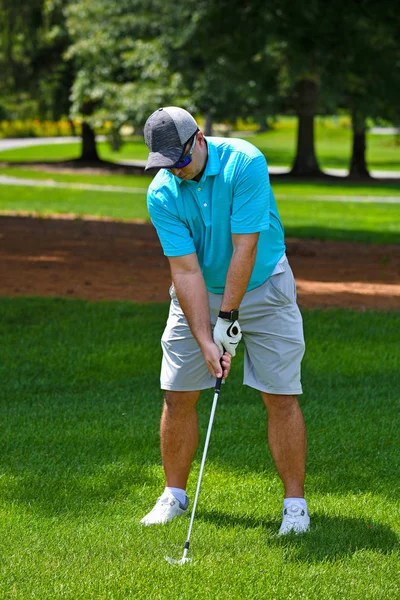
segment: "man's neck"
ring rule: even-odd
[[[205,139],[206,147],[206,151],[204,165],[202,169],[199,174],[194,177],[193,180],[199,182],[202,177],[204,172],[206,168],[208,157],[208,146],[206,141]]]

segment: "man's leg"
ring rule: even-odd
[[[161,420],[160,433],[162,459],[166,480],[166,486],[178,488],[185,490],[191,466],[198,444],[198,423],[196,406],[200,393],[199,391],[187,392],[165,391],[164,404]]]
[[[261,392],[268,414],[268,440],[271,453],[279,475],[283,483],[285,492],[285,498],[304,498],[304,489],[306,454],[306,429],[302,413],[296,396],[290,395],[274,395]]]
[[[279,535],[284,535],[292,532],[297,534],[307,531],[310,526],[310,519],[304,495],[304,489],[306,454],[306,431],[302,413],[296,395],[277,395],[261,393],[268,413],[268,440],[271,452],[279,475],[283,483],[285,492],[283,518],[279,531]]]
[[[154,507],[140,522],[144,525],[153,525],[165,523],[187,512],[188,500],[186,494],[186,486],[192,461],[198,445],[198,424],[196,406],[200,393],[199,391],[187,392],[165,391],[164,404],[161,420],[160,431],[161,452],[166,481],[166,488]]]

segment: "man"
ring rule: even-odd
[[[301,393],[300,366],[304,351],[302,320],[296,301],[295,282],[285,254],[284,234],[271,188],[265,158],[257,148],[241,139],[205,138],[191,114],[179,107],[158,108],[147,120],[144,131],[145,140],[150,152],[146,169],[160,168],[148,189],[148,209],[165,254],[169,260],[172,278],[170,312],[162,340],[163,358],[161,370],[161,387],[165,393],[161,424],[161,451],[167,486],[153,509],[140,522],[145,525],[165,523],[187,511],[186,486],[190,468],[198,443],[198,430],[196,406],[201,390],[213,387],[217,376],[228,377],[231,359],[242,336],[245,345],[244,384],[259,390],[268,413],[268,438],[270,449],[285,491],[282,522],[279,534],[306,532],[310,522],[304,494],[306,443],[305,425],[296,395]]]

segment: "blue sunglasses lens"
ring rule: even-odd
[[[186,156],[177,162],[174,166],[174,168],[178,168],[178,169],[186,167],[191,162],[192,158],[191,156]]]
[[[192,160],[192,156],[196,142],[196,133],[193,138],[193,141],[190,149],[188,153],[177,162],[172,168],[176,168],[180,169],[185,167],[189,164],[190,164]]]

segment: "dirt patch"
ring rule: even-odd
[[[0,221],[0,294],[4,296],[52,296],[71,297],[92,300],[128,300],[136,302],[152,302],[167,301],[170,278],[167,259],[163,255],[154,228],[147,224],[113,222],[105,220],[79,220],[68,218],[38,218],[15,216],[1,216]],[[287,252],[297,283],[299,306],[306,308],[345,307],[364,310],[369,309],[387,310],[400,309],[400,246],[287,239]]]

